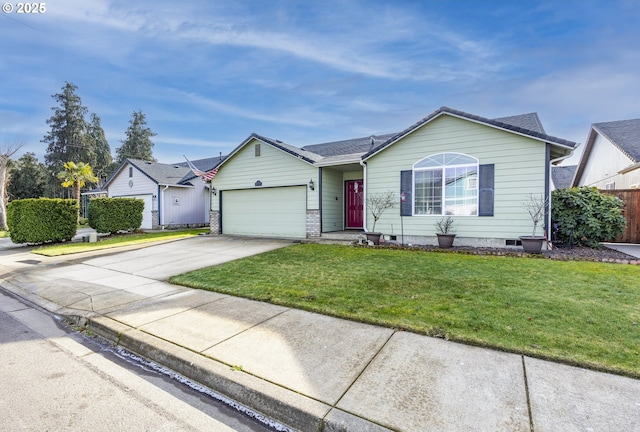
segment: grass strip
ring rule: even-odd
[[[206,229],[192,230],[168,231],[154,233],[128,234],[99,239],[99,241],[93,243],[85,242],[77,242],[57,244],[42,247],[32,250],[33,253],[50,257],[114,248],[142,244],[152,242],[174,240],[198,235],[209,231]]]
[[[331,245],[301,244],[170,278],[171,282],[191,287],[215,291],[334,316],[552,360],[640,378],[640,266],[574,261],[565,262],[539,259],[352,247]]]

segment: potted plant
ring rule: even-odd
[[[530,193],[528,201],[523,202],[523,206],[528,212],[531,218],[533,225],[533,231],[531,236],[520,236],[520,238],[524,251],[528,253],[541,253],[543,243],[546,239],[546,237],[536,235],[538,225],[544,218],[548,203],[548,198],[543,197],[542,195],[538,196]]]
[[[384,212],[388,209],[394,208],[396,206],[397,200],[394,192],[390,191],[376,193],[368,194],[366,200],[367,209],[371,214],[373,218],[373,224],[372,231],[366,233],[367,240],[372,241],[375,245],[379,244],[382,233],[374,231],[377,222],[381,217]]]
[[[447,218],[442,218],[436,223],[438,244],[440,248],[451,248],[453,244],[456,235],[454,232],[454,219],[450,216],[445,217]]]

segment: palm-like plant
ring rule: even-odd
[[[73,198],[78,202],[78,212],[79,212],[80,196],[80,190],[88,183],[97,183],[99,180],[94,174],[91,166],[82,162],[77,163],[71,161],[64,163],[64,170],[58,173],[57,177],[62,180],[62,187],[72,187]],[[79,213],[78,214],[78,220],[79,218]]]

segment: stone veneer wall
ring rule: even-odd
[[[320,210],[307,210],[306,217],[306,225],[307,237],[320,237],[321,233],[321,229]]]
[[[152,229],[160,229],[159,218],[159,214],[158,210],[152,210]]]
[[[221,233],[220,224],[220,212],[217,210],[211,210],[209,213],[210,219],[209,223],[210,233],[213,234],[219,234]]]

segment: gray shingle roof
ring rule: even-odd
[[[593,124],[593,127],[601,134],[611,141],[615,145],[635,163],[640,163],[640,119],[625,120],[599,123]]]
[[[551,171],[553,183],[556,189],[570,188],[575,172],[577,168],[577,165],[570,165],[568,166],[554,166]]]
[[[331,142],[305,146],[301,149],[315,153],[323,157],[328,157],[350,155],[359,153],[363,154],[378,145],[383,143],[396,134],[388,134],[384,135],[373,135],[371,136]]]
[[[537,113],[530,113],[519,115],[506,117],[496,118],[492,120],[505,123],[524,129],[537,132],[542,134],[546,134],[546,133],[538,116]]]
[[[405,130],[398,133],[375,135],[338,141],[308,145],[301,148],[287,144],[279,140],[253,133],[229,154],[234,154],[254,138],[269,144],[293,156],[312,164],[330,165],[351,162],[355,159],[365,158],[379,151],[433,118],[443,113],[447,113],[526,135],[569,148],[575,148],[576,143],[546,134],[537,114],[532,113],[494,119],[489,119],[446,107],[442,107],[436,111]]]
[[[319,155],[285,143],[279,140],[272,139],[255,133],[253,133],[242,145],[247,142],[252,138],[256,138],[292,155],[313,164],[320,159]]]
[[[198,169],[204,172],[208,172],[216,168],[227,156],[217,156],[217,157],[194,160],[190,162]],[[183,178],[180,183],[185,183],[197,177],[190,169],[189,171]],[[176,165],[181,166],[188,167],[187,161],[170,165]]]
[[[173,165],[134,159],[126,159],[129,163],[137,168],[148,177],[155,182],[159,184],[177,185],[181,184],[181,180],[192,170],[187,166]]]
[[[560,145],[564,147],[575,148],[577,143],[542,133],[535,130],[526,129],[518,125],[513,125],[504,121],[506,119],[511,119],[522,116],[516,116],[509,118],[503,118],[503,121],[494,120],[457,110],[443,106],[428,116],[424,118],[408,128],[392,137],[384,143],[369,151],[363,157],[363,159],[373,155],[414,130],[438,116],[445,113],[479,122],[492,126],[529,136],[535,138],[548,142]]]

